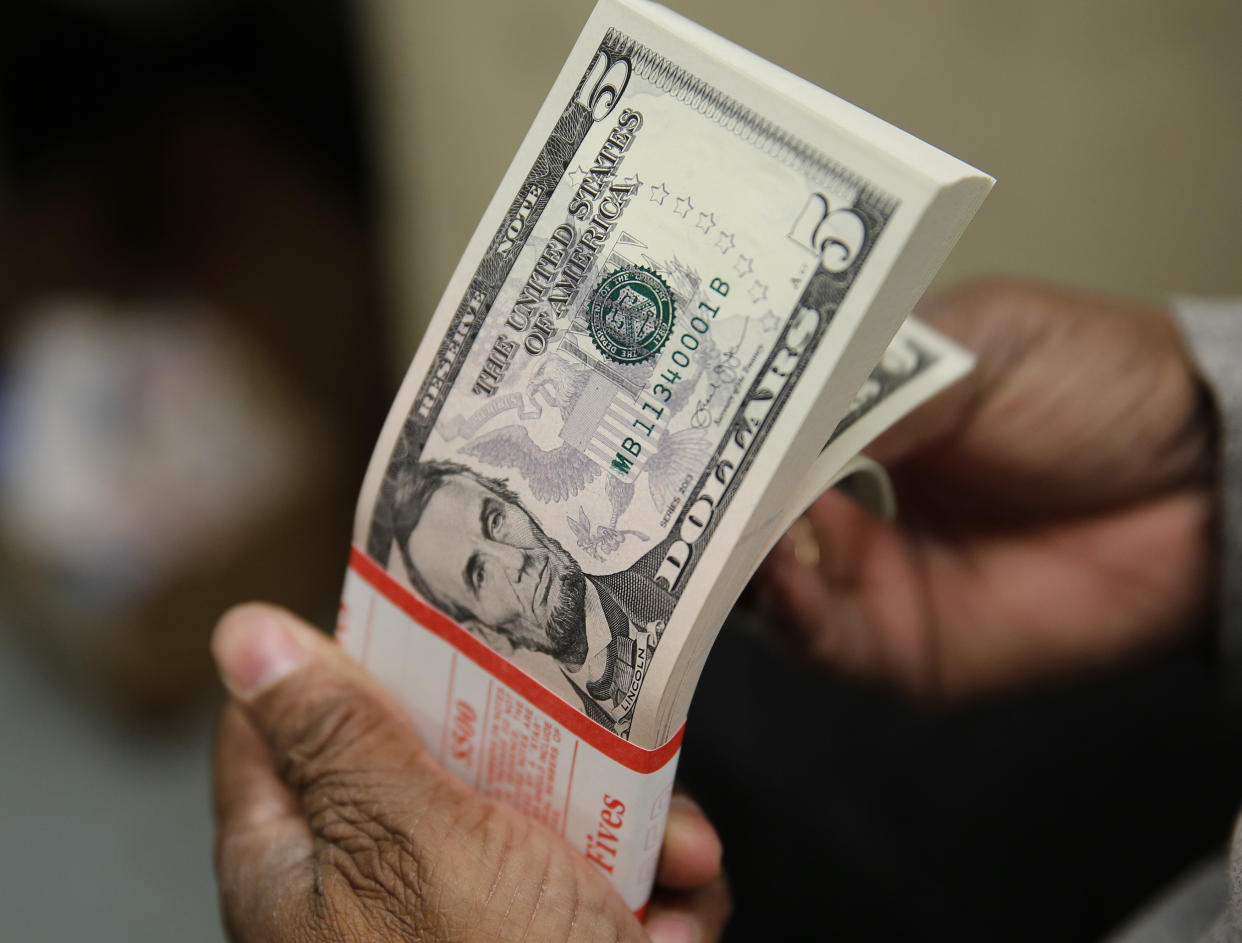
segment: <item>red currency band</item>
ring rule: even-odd
[[[662,768],[676,756],[684,735],[684,723],[667,743],[654,750],[646,750],[607,730],[493,650],[482,641],[399,583],[372,559],[357,547],[351,545],[349,567],[379,593],[421,626],[442,639],[590,746],[635,772],[652,773]]]

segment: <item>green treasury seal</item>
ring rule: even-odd
[[[593,291],[586,310],[591,339],[601,352],[617,363],[630,364],[642,362],[658,354],[671,334],[674,322],[675,303],[670,289],[660,276],[650,269],[635,265],[616,270],[601,280]]]

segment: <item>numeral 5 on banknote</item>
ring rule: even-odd
[[[715,635],[761,555],[808,498],[838,477],[877,428],[958,375],[968,360],[916,331],[901,342],[909,356],[881,356],[992,184],[987,176],[663,8],[640,0],[603,0],[590,18],[463,255],[389,414],[362,487],[339,632],[344,647],[391,688],[448,770],[565,835],[638,910],[649,894],[690,695]]]

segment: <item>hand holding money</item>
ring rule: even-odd
[[[235,943],[282,943],[365,939],[369,941],[646,940],[643,928],[597,870],[559,836],[514,810],[484,798],[446,772],[430,755],[402,711],[363,672],[318,631],[276,608],[248,605],[223,618],[212,644],[223,678],[235,699],[222,718],[216,750],[214,794],[218,829],[216,862],[225,924]],[[656,895],[647,914],[646,931],[658,942],[662,929],[693,927],[703,943],[717,938],[730,905],[720,872],[720,846],[709,824],[690,802],[673,802]]]
[[[890,469],[902,494],[903,520],[883,522],[835,493],[817,500],[795,531],[778,543],[757,577],[786,618],[773,620],[822,663],[851,674],[891,681],[920,696],[956,697],[1083,669],[1168,640],[1195,625],[1214,573],[1212,415],[1175,326],[1161,313],[1025,285],[998,284],[950,294],[921,307],[922,316],[976,353],[978,366],[966,380],[898,425],[871,450]]]

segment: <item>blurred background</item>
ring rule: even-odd
[[[218,696],[205,642],[218,612],[245,597],[274,598],[328,627],[335,613],[357,487],[386,408],[451,270],[590,9],[590,0],[410,2],[406,0],[11,0],[0,7],[0,816],[8,847],[0,862],[4,940],[221,941],[211,874],[207,749]],[[724,832],[738,900],[734,939],[770,938],[777,930],[847,940],[1095,940],[1201,856],[1221,847],[1242,794],[1242,730],[1220,699],[1207,644],[1191,645],[1095,678],[927,716],[891,698],[810,675],[754,635],[727,628],[705,674],[686,739],[682,770]],[[1175,293],[1242,294],[1242,6],[1232,0],[842,2],[673,0],[672,8],[995,175],[999,183],[940,276],[939,284],[1010,273],[1157,303]],[[813,717],[821,742],[808,746],[801,732],[772,718]],[[754,789],[763,781],[791,784],[776,805]]]

